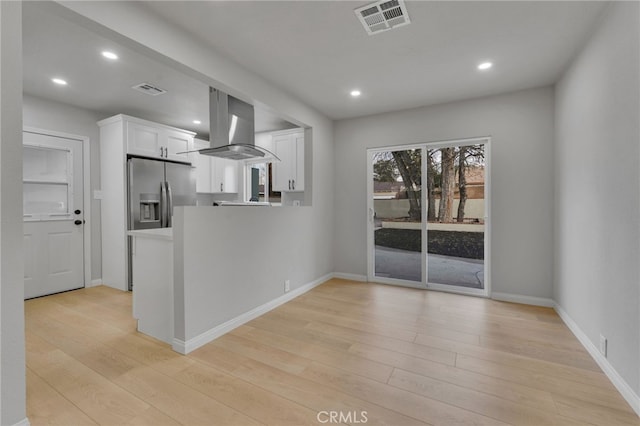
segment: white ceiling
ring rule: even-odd
[[[334,1],[153,1],[144,3],[144,10],[159,15],[169,24],[182,28],[223,54],[334,119],[341,119],[483,96],[551,84],[557,80],[566,65],[585,40],[605,6],[603,2],[454,2],[406,1],[412,24],[368,37],[352,10],[370,2]],[[24,89],[26,93],[90,109],[108,115],[123,113],[195,131],[204,138],[208,136],[207,85],[41,8],[37,3],[24,2]],[[256,109],[256,130],[271,130],[288,126],[274,113]],[[168,90],[168,94],[152,97],[133,91],[130,87],[144,81]],[[108,62],[99,55],[103,49],[112,49],[121,56],[117,62]],[[53,86],[49,79],[54,76],[60,76],[70,81],[67,87]],[[476,71],[476,64],[490,59],[495,67],[485,72]],[[347,93],[356,87],[363,92],[360,98],[352,100]],[[192,119],[201,119],[202,125],[193,125]]]
[[[25,2],[23,8],[23,84],[25,93],[94,111],[106,117],[121,113],[196,132],[198,137],[208,140],[209,134],[209,86],[166,65],[137,52],[64,18],[35,2]],[[264,109],[255,108],[256,131],[269,131],[295,127],[272,112]],[[130,88],[140,83],[148,83],[166,90],[166,94],[155,96],[145,95]],[[118,61],[108,61],[100,55],[103,50],[115,51],[119,57]],[[52,84],[51,77],[61,77],[69,84],[63,87]],[[192,120],[200,120],[201,124],[194,124]]]

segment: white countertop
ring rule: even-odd
[[[171,241],[173,240],[173,232],[172,228],[154,228],[156,229],[136,230],[131,230],[127,232],[128,236],[157,239]]]

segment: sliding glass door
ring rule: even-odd
[[[372,175],[370,176],[373,193],[370,213],[373,225],[374,277],[405,281],[420,285],[423,281],[424,269],[422,239],[422,162],[423,148],[415,149],[379,151],[372,153]]]
[[[368,151],[368,197],[369,219],[368,256],[370,281],[488,296],[488,278],[487,257],[489,244],[487,236],[489,197],[488,178],[488,138],[373,149]]]

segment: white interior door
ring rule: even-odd
[[[23,196],[25,273],[24,271],[25,299],[84,287],[83,251],[84,231],[82,149],[82,141],[39,134],[25,131],[23,135]]]

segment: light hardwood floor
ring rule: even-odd
[[[443,293],[345,281],[334,279],[184,357],[172,351],[168,345],[137,333],[131,314],[131,294],[102,286],[26,301],[27,407],[30,424],[89,425],[245,425],[258,424],[281,425],[331,424],[330,412],[337,412],[336,420],[351,424],[430,425],[640,425],[639,419],[553,310]]]

